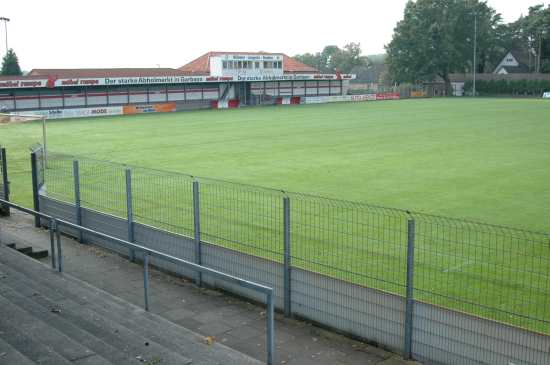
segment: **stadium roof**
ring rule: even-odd
[[[177,69],[167,68],[83,68],[81,69],[34,69],[29,72],[28,76],[54,76],[58,78],[85,78],[108,77],[129,77],[168,76],[184,76],[185,74],[181,71]]]
[[[210,71],[210,57],[213,57],[221,55],[254,55],[258,54],[267,55],[283,55],[283,73],[319,73],[319,71],[315,68],[302,63],[284,54],[279,53],[257,52],[230,52],[212,51],[206,53],[198,58],[183,66],[178,69],[188,75],[209,75]]]

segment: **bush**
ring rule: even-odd
[[[482,80],[478,80],[476,83],[476,93],[481,96],[497,95],[530,96],[539,96],[546,91],[550,91],[550,81],[546,80],[492,80],[488,81]],[[465,90],[467,94],[472,94],[473,82],[470,80],[465,82]]]

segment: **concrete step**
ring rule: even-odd
[[[39,250],[37,251],[33,249],[33,251],[27,254],[30,257],[34,259],[39,260],[46,258],[50,255],[49,254],[48,250]]]
[[[4,314],[0,321],[0,327],[5,329],[10,332],[19,331],[34,342],[44,346],[48,349],[47,357],[49,357],[54,353],[66,360],[66,363],[78,364],[80,360],[83,360],[96,355],[94,352],[78,343],[63,333],[57,330],[44,321],[40,319],[41,312],[29,312],[15,305],[7,299],[8,291],[4,291],[0,296],[0,306]],[[29,345],[21,347],[16,347],[16,350],[24,354],[28,353],[30,349]],[[112,365],[109,361],[102,359],[101,364]],[[60,361],[57,357],[54,361]],[[101,359],[96,356],[97,361]]]
[[[119,349],[122,344],[118,342],[116,336],[112,339],[112,333],[123,334],[136,340],[139,346],[133,348],[133,352],[138,352],[147,341],[147,350],[154,348],[163,350],[163,354],[175,353],[184,358],[177,364],[185,364],[188,358],[193,359],[193,364],[235,364],[259,364],[260,362],[238,352],[216,343],[210,346],[203,343],[203,338],[195,333],[111,295],[65,274],[61,275],[44,266],[21,255],[19,259],[3,257],[0,253],[0,269],[18,281],[23,281],[25,285],[9,285],[8,295],[11,301],[23,307],[25,301],[30,302],[25,308],[36,310],[38,305],[43,311],[57,305],[61,308],[61,315],[49,313],[66,319],[62,324],[55,322],[59,331],[66,333],[67,322],[73,323],[71,337],[114,363],[125,363],[111,357],[112,347]],[[103,346],[112,346],[102,350],[98,343],[86,339],[83,332],[96,339],[102,335]],[[36,266],[20,262],[22,259],[36,263]],[[100,331],[105,328],[109,329],[106,334]],[[167,355],[162,357],[167,361]],[[163,360],[162,364],[169,363]],[[40,270],[35,269],[39,266]]]
[[[132,304],[79,281],[72,283],[69,277],[63,277],[63,286],[52,285],[51,280],[37,278],[35,283],[28,284],[31,290],[35,284],[46,289],[50,292],[57,293],[63,298],[63,305],[73,305],[72,301],[78,301],[78,298],[87,297],[87,308],[94,311],[99,316],[115,321],[133,331],[148,338],[172,351],[176,351],[194,360],[193,364],[225,364],[229,365],[248,364],[258,364],[258,361],[219,344],[212,346],[203,343],[203,337],[156,315],[146,312],[142,309]],[[140,322],[134,320],[133,313],[141,315]],[[18,269],[24,272],[30,269],[20,265]],[[109,303],[105,306],[105,297],[112,297]]]
[[[114,317],[107,318],[90,309],[87,301],[75,300],[75,295],[70,293],[70,290],[60,290],[29,280],[23,275],[19,275],[10,268],[0,264],[0,269],[16,280],[16,285],[11,279],[8,284],[13,291],[3,293],[4,296],[14,297],[16,291],[24,296],[23,300],[31,301],[37,305],[33,313],[43,314],[49,311],[53,313],[59,312],[56,316],[74,324],[91,335],[108,343],[117,350],[123,353],[125,358],[134,360],[125,363],[135,363],[142,360],[146,362],[161,359],[163,364],[174,364],[183,365],[190,364],[191,360],[161,346],[151,339],[129,330],[118,322]],[[47,323],[54,328],[58,327],[62,331],[66,331],[65,326],[61,326],[56,317]],[[99,305],[110,306],[105,298],[98,298]],[[13,299],[17,304],[24,305],[21,300]]]
[[[46,258],[50,255],[48,250],[34,250],[33,247],[29,246],[19,247],[19,249],[15,243],[9,243],[5,245],[10,248],[14,249],[21,253],[25,254],[34,259],[40,260],[41,259]]]
[[[35,303],[26,296],[9,289],[1,293],[5,298],[15,305],[30,312],[41,313],[41,318],[50,323],[53,328],[59,330],[82,345],[87,347],[96,353],[107,359],[114,364],[133,364],[136,362],[129,361],[125,355],[118,349],[80,328],[78,324],[74,324],[58,314],[52,311],[52,308],[45,308]]]
[[[53,349],[39,340],[37,338],[37,333],[24,328],[20,328],[12,319],[13,312],[9,313],[6,308],[4,308],[5,303],[2,307],[2,316],[0,316],[0,328],[2,332],[2,339],[19,352],[35,363],[47,365],[68,365],[72,363],[64,358]],[[41,336],[47,336],[47,333],[38,335]]]
[[[32,365],[35,363],[22,354],[9,344],[0,338],[0,364],[7,364],[28,365]]]
[[[25,246],[27,247],[18,247],[14,248],[19,252],[28,255],[32,253],[33,252],[33,248],[29,246]]]

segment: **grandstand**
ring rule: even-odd
[[[0,110],[15,113],[36,114],[52,118],[81,117],[99,115],[112,115],[175,111],[203,108],[220,108],[272,104],[296,104],[309,97],[345,95],[354,75],[322,74],[316,69],[299,62],[281,53],[251,52],[209,52],[179,68],[53,69],[32,69],[27,76],[0,77]]]

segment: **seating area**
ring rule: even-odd
[[[208,343],[204,337],[110,294],[81,281],[67,274],[59,274],[47,266],[1,243],[0,248],[0,306],[2,313],[0,317],[0,364],[72,364],[87,365],[110,364],[205,364],[260,364],[261,362],[218,343]]]

